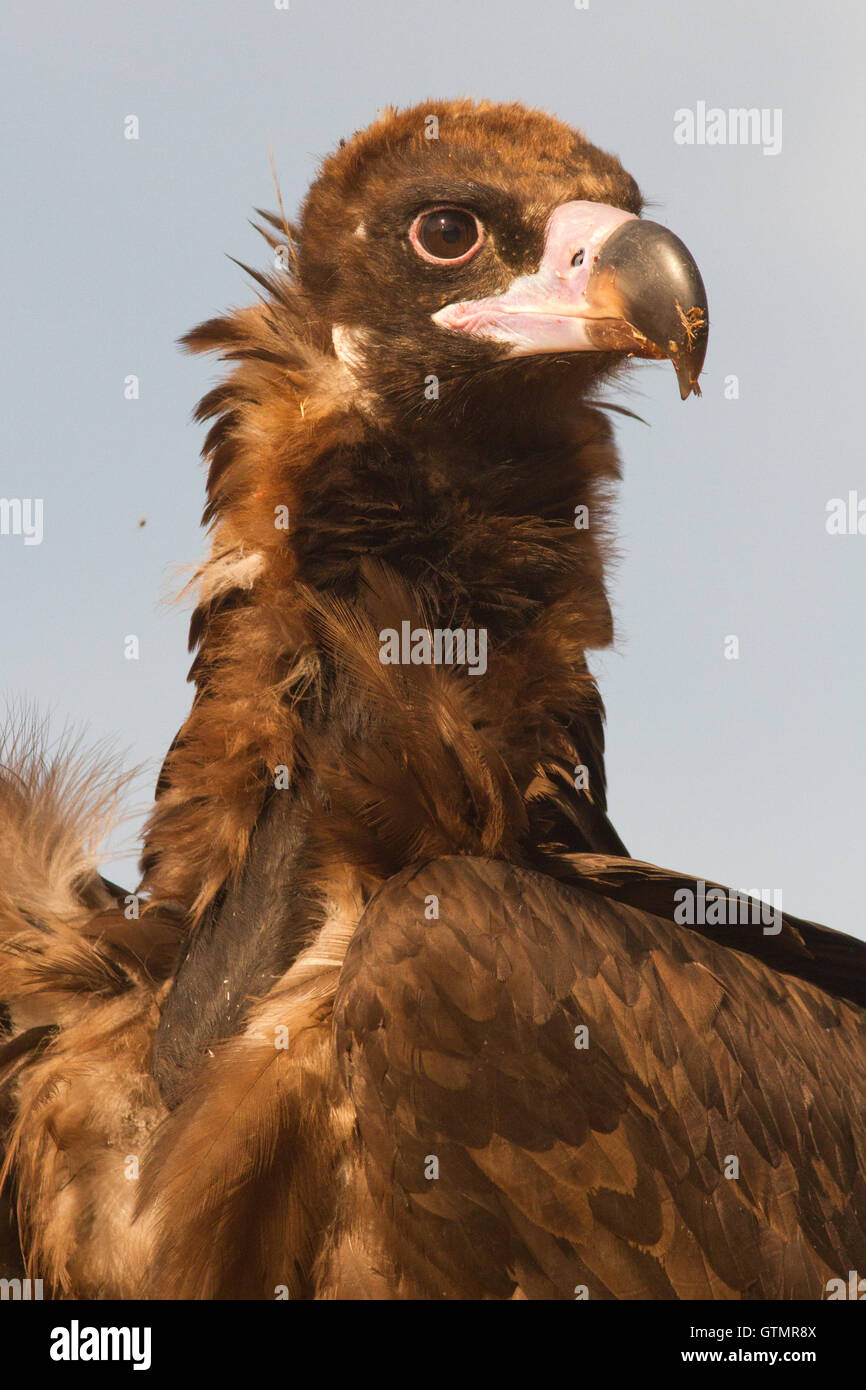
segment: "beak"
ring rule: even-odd
[[[562,204],[550,217],[541,264],[536,273],[516,278],[504,294],[485,299],[452,303],[432,315],[441,327],[509,345],[511,356],[584,351],[612,351],[645,358],[673,360],[682,399],[701,392],[697,381],[705,358],[709,325],[706,293],[696,262],[682,242],[667,228],[612,207],[583,200]]]

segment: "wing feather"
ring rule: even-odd
[[[595,1298],[821,1298],[828,1279],[866,1265],[863,1165],[866,1104],[866,1015],[861,1008],[654,914],[506,863],[466,858],[440,859],[397,875],[371,901],[346,957],[335,1009],[337,1054],[356,1111],[384,1266],[422,1298],[574,1298],[576,1288]]]

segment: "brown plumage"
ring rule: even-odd
[[[140,902],[98,877],[92,836],[112,784],[18,742],[0,785],[0,998],[8,1000],[0,1069],[8,1223],[2,1253],[68,1296],[203,1298],[574,1298],[820,1297],[828,1279],[865,1265],[864,945],[807,922],[680,925],[676,905],[697,880],[630,859],[606,815],[602,707],[586,654],[613,638],[604,581],[607,501],[619,473],[611,428],[597,394],[630,354],[673,359],[683,396],[696,389],[706,338],[706,305],[695,264],[672,234],[640,219],[640,192],[618,162],[551,117],[516,106],[453,102],[387,113],[326,160],[295,227],[263,213],[276,267],[257,278],[261,302],[196,328],[184,341],[231,363],[229,376],[204,398],[211,553],[199,572],[191,633],[196,698],[164,764],[145,840]],[[383,633],[411,630],[485,633],[487,666],[383,661]]]

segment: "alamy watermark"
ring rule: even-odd
[[[848,491],[846,498],[837,497],[828,500],[825,508],[826,512],[825,529],[829,535],[866,535],[866,497],[861,497],[854,489]]]
[[[861,1278],[856,1270],[850,1270],[848,1274],[847,1281],[839,1277],[828,1280],[825,1286],[828,1301],[848,1300],[857,1301],[866,1301],[866,1278]]]
[[[60,1325],[52,1329],[49,1356],[54,1361],[132,1362],[133,1371],[148,1370],[151,1364],[152,1330],[149,1326],[81,1326],[76,1318],[67,1326]]]
[[[43,1279],[20,1278],[0,1278],[0,1301],[41,1301],[43,1297]]]
[[[754,890],[745,893],[716,886],[708,887],[705,880],[697,880],[694,888],[682,887],[674,892],[675,910],[672,918],[676,923],[687,926],[700,925],[761,925],[765,936],[780,934],[783,920],[781,889]]]
[[[43,498],[0,498],[0,536],[22,536],[25,545],[38,545],[42,543],[43,535]]]
[[[750,145],[760,147],[764,155],[774,156],[780,153],[782,146],[782,108],[729,108],[708,107],[706,102],[698,101],[694,109],[681,107],[674,112],[674,142],[680,145]]]
[[[470,675],[483,675],[487,669],[487,629],[440,629],[413,628],[408,620],[403,620],[399,631],[393,627],[384,629],[379,632],[380,651],[379,656],[382,664],[407,665],[466,665]]]

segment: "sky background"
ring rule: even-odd
[[[649,422],[616,421],[625,474],[617,514],[620,560],[611,577],[617,648],[594,659],[607,709],[611,816],[634,856],[747,888],[781,889],[787,910],[863,935],[866,535],[827,535],[827,501],[865,488],[861,333],[866,317],[863,57],[865,12],[851,3],[750,0],[685,5],[682,0],[488,0],[291,0],[287,12],[268,0],[149,0],[145,3],[6,3],[0,36],[4,56],[2,430],[0,497],[44,498],[43,544],[0,535],[0,681],[7,699],[33,701],[54,723],[85,728],[92,740],[111,736],[142,771],[104,868],[133,887],[136,837],[161,759],[188,709],[186,611],[163,602],[205,547],[199,524],[204,484],[191,408],[216,375],[215,363],[180,355],[176,337],[216,311],[254,298],[249,282],[224,253],[261,265],[267,249],[246,222],[254,206],[274,206],[269,147],[291,217],[324,155],[386,105],[465,95],[523,102],[549,110],[622,159],[651,202],[649,215],[673,228],[697,258],[708,290],[712,327],[702,397],[681,404],[670,364],[636,364],[629,389],[612,396]],[[698,105],[781,109],[782,150],[674,143],[674,112]],[[139,636],[140,660],[124,659],[125,635]],[[140,377],[140,400],[123,399],[128,374]],[[124,117],[139,117],[140,139],[124,140]],[[727,635],[739,637],[740,660],[724,659]],[[740,399],[725,399],[725,377],[737,375]]]

